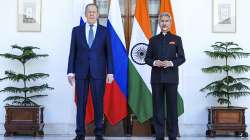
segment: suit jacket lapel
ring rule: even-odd
[[[83,47],[87,47],[88,48],[89,47],[87,41],[86,36],[86,32],[85,34],[86,31],[85,30],[86,22],[85,24],[81,26],[80,35],[81,42]]]

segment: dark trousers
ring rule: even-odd
[[[168,127],[167,131],[168,137],[172,138],[176,138],[177,137],[178,129],[178,124],[177,105],[177,90],[178,84],[162,83],[158,83],[156,84],[152,83],[151,86],[152,86],[153,106],[153,123],[157,139],[158,138],[164,138],[165,126],[165,101],[166,99],[167,107],[167,121]]]
[[[77,103],[77,107],[76,126],[76,131],[75,131],[77,135],[85,136],[85,116],[86,110],[87,98],[89,87],[90,85],[92,97],[94,109],[94,115],[95,131],[94,129],[95,136],[103,136],[104,131],[103,130],[103,99],[105,88],[105,80],[103,79],[95,79],[90,78],[86,79],[76,79],[76,89]]]

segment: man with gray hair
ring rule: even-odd
[[[91,89],[92,98],[94,109],[94,116],[95,128],[94,132],[95,136],[95,140],[104,140],[103,135],[104,131],[103,120],[103,101],[105,89],[105,83],[112,83],[113,79],[113,64],[112,51],[109,40],[110,38],[107,30],[105,26],[99,25],[97,21],[99,16],[98,8],[96,4],[88,4],[85,9],[85,15],[87,20],[84,25],[77,26],[73,28],[72,33],[70,49],[68,64],[68,79],[70,84],[74,85],[75,82],[75,90],[77,99],[76,106],[77,104],[76,125],[76,137],[72,140],[85,140],[85,121],[86,107],[89,88]]]
[[[167,135],[168,133],[169,140],[176,140],[177,135],[178,131],[178,126],[177,103],[177,91],[179,80],[178,71],[178,67],[185,62],[185,57],[181,39],[179,36],[175,35],[170,32],[171,21],[171,17],[166,11],[160,14],[158,19],[161,30],[161,33],[152,37],[149,41],[149,46],[146,54],[145,61],[148,65],[152,66],[151,77],[151,82],[153,101],[153,123],[156,134],[156,140],[164,140],[165,125],[164,121],[165,115],[165,98],[167,105],[167,118],[168,130]]]

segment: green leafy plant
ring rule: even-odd
[[[38,106],[38,104],[31,99],[46,96],[48,95],[40,93],[45,90],[53,90],[53,88],[49,87],[47,83],[39,85],[33,86],[28,86],[28,82],[33,82],[41,78],[45,78],[49,77],[49,74],[41,73],[35,73],[27,74],[26,71],[26,65],[28,61],[42,57],[46,57],[49,55],[45,54],[37,54],[32,50],[41,48],[30,46],[21,47],[17,45],[13,45],[11,49],[16,49],[20,51],[21,52],[19,55],[17,54],[8,53],[0,54],[0,56],[8,59],[15,60],[16,60],[22,64],[22,73],[15,72],[10,70],[6,70],[5,73],[5,77],[1,78],[0,77],[0,81],[9,80],[15,82],[22,82],[24,86],[20,87],[10,86],[4,88],[4,89],[0,90],[0,92],[4,93],[8,93],[15,94],[15,95],[8,96],[4,101],[10,101],[11,105],[28,106]]]
[[[247,58],[250,54],[250,53],[245,53],[241,47],[237,44],[233,42],[216,42],[216,43],[212,45],[213,51],[205,51],[205,52],[209,57],[222,61],[223,65],[213,66],[208,67],[206,68],[202,68],[203,73],[220,73],[226,76],[221,79],[216,81],[214,81],[210,83],[199,91],[206,92],[207,96],[211,95],[218,98],[217,102],[220,104],[226,104],[228,108],[231,104],[231,98],[238,98],[241,96],[245,96],[250,94],[249,89],[249,87],[245,84],[243,84],[250,81],[250,79],[249,78],[241,77],[236,77],[232,75],[234,74],[238,74],[242,73],[247,72],[250,70],[250,66],[244,65],[230,65],[231,60],[235,60],[241,58]]]

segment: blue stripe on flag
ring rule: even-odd
[[[126,97],[128,97],[128,87],[127,89],[128,83],[128,59],[127,52],[119,37],[116,33],[114,29],[109,20],[107,22],[107,28],[110,34],[113,58],[114,68],[114,76],[115,80],[118,84],[121,90]]]
[[[81,16],[80,18],[80,25],[83,25],[85,23],[82,18]]]

